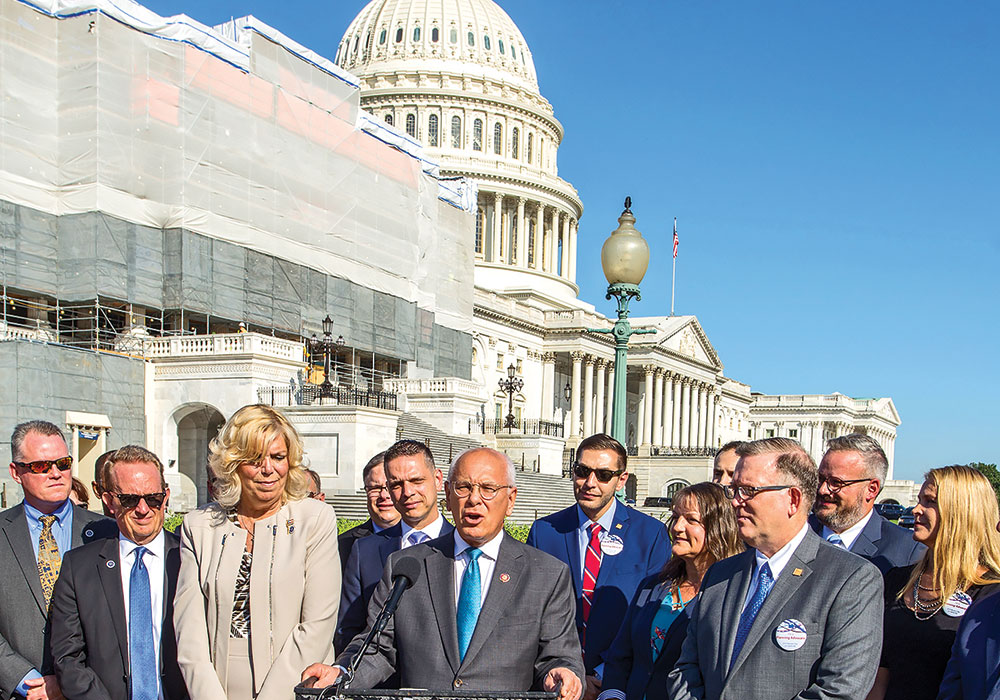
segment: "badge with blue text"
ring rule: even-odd
[[[958,591],[948,598],[943,607],[945,614],[951,617],[962,617],[973,602],[971,597],[964,592]]]
[[[807,639],[807,633],[806,628],[803,623],[795,619],[786,619],[779,624],[774,633],[775,640],[779,647],[786,651],[793,651],[802,647]]]

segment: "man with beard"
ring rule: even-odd
[[[909,531],[890,522],[873,510],[877,498],[884,484],[888,468],[886,456],[876,441],[869,436],[854,433],[829,440],[828,448],[819,465],[819,486],[810,524],[815,532],[828,541],[863,557],[875,564],[883,574],[890,568],[912,564],[918,560],[925,549],[924,545],[914,541]]]

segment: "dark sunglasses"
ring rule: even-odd
[[[614,478],[624,473],[623,470],[597,469],[585,466],[577,461],[573,467],[573,471],[576,477],[582,480],[588,479],[591,474],[594,474],[599,482],[604,483],[608,483]]]
[[[30,462],[12,462],[16,467],[28,470],[35,474],[44,474],[49,472],[54,465],[61,471],[70,470],[73,464],[73,459],[70,455],[56,460],[42,460]]]
[[[128,494],[118,493],[114,495],[119,501],[123,508],[128,509],[136,508],[141,500],[145,500],[148,507],[152,509],[159,509],[162,505],[166,497],[166,492],[157,492],[159,493],[141,494]]]

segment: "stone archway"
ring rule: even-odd
[[[208,502],[208,472],[207,463],[209,442],[216,436],[225,422],[223,415],[215,408],[206,404],[187,405],[179,410],[174,416],[177,428],[177,470],[191,480],[196,490],[196,505],[200,507]]]

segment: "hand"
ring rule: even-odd
[[[30,688],[26,696],[27,700],[64,700],[64,696],[59,686],[55,675],[47,675],[40,678],[26,680],[25,684]]]
[[[301,679],[303,682],[312,676],[317,679],[312,687],[317,688],[324,688],[334,683],[341,674],[341,669],[336,667],[318,663],[316,663],[305,669],[302,673]]]
[[[582,690],[582,684],[578,676],[569,669],[564,667],[559,667],[551,670],[547,673],[543,681],[543,689],[547,691],[553,691],[558,690],[558,700],[579,700]]]
[[[585,685],[583,695],[583,700],[596,700],[600,693],[602,685],[601,680],[595,675],[588,675],[585,679]]]

